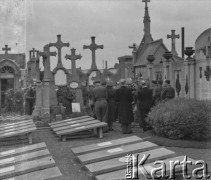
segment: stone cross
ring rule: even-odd
[[[61,51],[62,47],[69,47],[70,44],[68,43],[63,43],[61,40],[61,35],[57,35],[57,42],[55,43],[49,43],[49,47],[52,47],[53,46],[57,48],[58,50],[58,62],[57,67],[63,67],[61,59]]]
[[[177,37],[179,40],[179,36],[180,38],[179,34],[177,35],[175,34],[175,30],[171,30],[172,34],[171,35],[167,35],[167,39],[171,38],[170,39],[172,40],[171,51],[173,55],[177,55],[175,44],[176,42],[175,41]]]
[[[147,3],[151,1],[149,0],[142,0],[142,2],[145,2],[145,7],[147,7]]]
[[[8,45],[5,45],[5,48],[2,48],[3,52],[4,50],[6,55],[7,53],[8,55],[8,51],[11,51],[11,48],[8,48]]]
[[[72,48],[71,51],[71,55],[68,55],[66,54],[65,58],[71,60],[72,72],[73,78],[77,78],[76,69],[76,61],[77,59],[81,59],[82,55],[81,57],[81,54],[77,55],[75,53],[76,49]]]
[[[90,49],[92,53],[92,62],[91,69],[93,70],[97,70],[96,60],[95,55],[95,51],[98,49],[102,49],[105,47],[102,45],[97,45],[95,42],[95,38],[93,35],[91,38],[91,44],[89,46],[85,45],[84,44],[83,49]]]
[[[49,44],[48,44],[44,46],[44,50],[43,52],[39,52],[39,56],[42,56],[43,57],[44,67],[44,76],[43,80],[46,81],[53,81],[53,77],[50,69],[50,56],[55,56],[58,54],[55,52],[50,52],[50,48]]]

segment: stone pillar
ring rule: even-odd
[[[189,60],[185,60],[184,64],[185,66],[185,87],[184,85],[185,91],[185,96],[186,98],[190,98],[190,65],[188,61]]]
[[[189,77],[190,81],[189,79],[190,83],[190,98],[196,98],[196,79],[195,75],[196,77],[195,66],[195,59],[190,59],[189,62]]]
[[[35,105],[36,103],[35,108],[33,114],[33,116],[38,117],[42,116],[41,115],[42,100],[43,99],[42,92],[42,85],[41,81],[38,81],[36,85],[36,100]]]
[[[195,98],[195,91],[196,87],[195,80],[195,61],[191,56],[194,54],[195,50],[194,51],[192,47],[186,47],[185,51],[184,51],[187,56],[188,56],[185,61],[185,75],[186,73],[185,82],[185,89],[186,97],[189,98]]]
[[[165,61],[163,64],[164,72],[164,80],[170,80],[170,72],[169,74],[170,70],[170,62],[169,61]]]
[[[164,53],[163,56],[166,60],[166,62],[165,60],[163,64],[164,68],[164,80],[167,79],[165,80],[170,80],[170,65],[171,61],[170,60],[172,57],[173,56],[171,52],[168,51]]]

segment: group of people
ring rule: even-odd
[[[5,94],[5,98],[4,102],[5,104],[4,113],[16,112],[17,113],[21,114],[21,115],[25,113],[25,114],[32,115],[33,109],[35,102],[35,91],[34,87],[30,86],[24,90],[15,90],[11,89],[7,90]]]
[[[118,83],[114,83],[110,81],[106,83],[106,82],[95,81],[94,86],[90,89],[89,96],[89,104],[93,112],[94,117],[99,120],[107,123],[108,127],[103,131],[105,132],[113,130],[113,122],[118,120],[121,125],[123,134],[128,134],[132,133],[131,123],[135,120],[143,130],[143,132],[147,131],[150,128],[146,121],[147,116],[153,106],[162,101],[166,101],[175,97],[175,90],[170,84],[170,80],[165,80],[164,83],[161,81],[153,81],[150,83],[142,79],[133,84],[133,82],[122,79]]]

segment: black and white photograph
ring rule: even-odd
[[[0,0],[0,180],[86,180],[169,179],[182,180],[211,179],[211,4],[211,0]]]

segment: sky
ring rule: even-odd
[[[62,34],[61,40],[65,43],[70,42],[70,47],[66,47],[62,48],[62,61],[65,68],[71,69],[71,62],[63,57],[67,54],[70,54],[70,49],[75,48],[77,54],[81,54],[83,59],[76,61],[77,67],[88,70],[91,66],[91,50],[83,50],[83,45],[89,45],[91,42],[90,36],[95,36],[97,45],[104,44],[104,49],[100,49],[96,51],[96,62],[99,69],[104,68],[103,61],[108,60],[108,67],[113,67],[118,61],[118,57],[126,55],[131,55],[132,50],[127,47],[134,43],[139,44],[143,36],[143,24],[144,8],[145,4],[140,0],[0,0],[0,46],[2,47],[7,43],[12,50],[11,53],[21,53],[25,52],[27,56],[26,59],[28,62],[28,51],[33,48],[42,51],[45,44],[49,43],[53,43],[57,41],[57,34]],[[151,33],[154,40],[162,38],[164,43],[170,51],[171,47],[171,40],[166,38],[167,34],[170,34],[172,29],[176,29],[176,34],[181,34],[181,27],[185,27],[185,46],[194,46],[196,38],[205,30],[211,27],[211,0],[152,0],[149,4],[149,12],[151,19]],[[179,55],[181,55],[181,39],[176,39],[176,48]],[[57,65],[58,57],[51,57],[51,67],[52,69]],[[57,51],[55,47],[51,47],[51,51]]]

